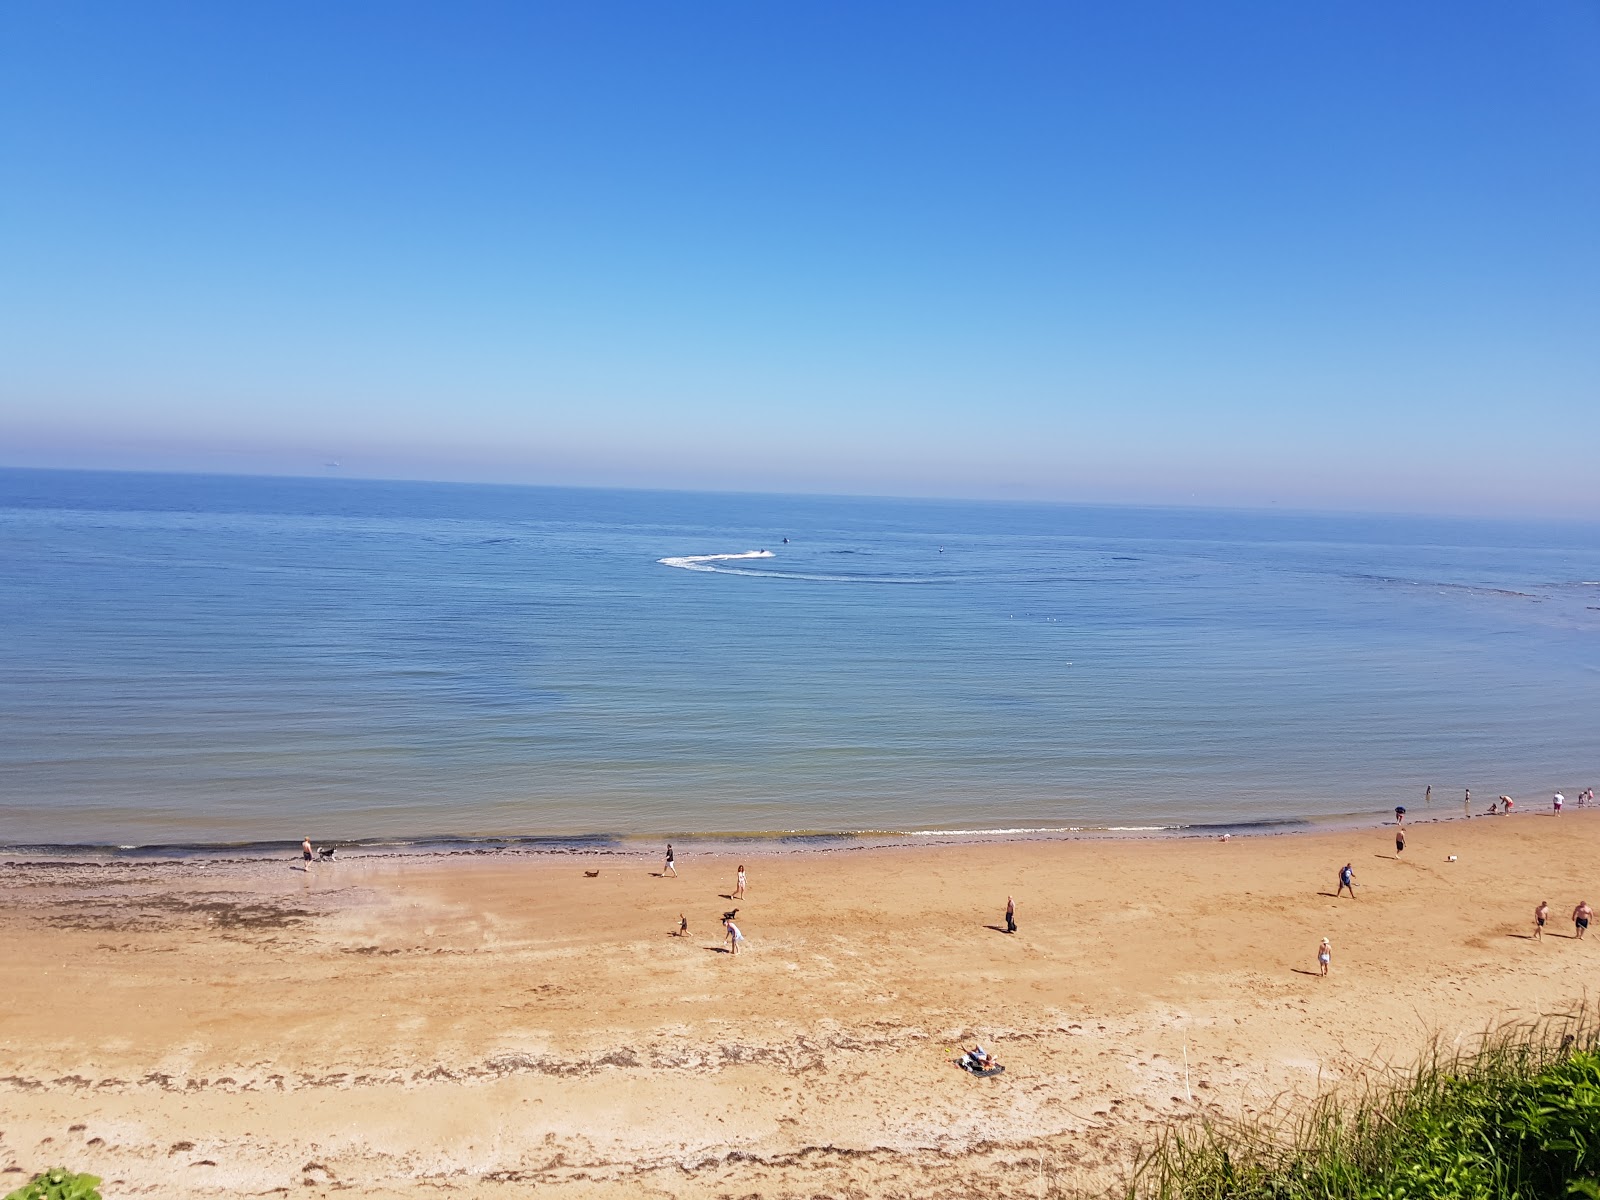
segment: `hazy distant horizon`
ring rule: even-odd
[[[942,503],[1007,504],[1139,510],[1192,510],[1196,512],[1282,513],[1286,516],[1457,519],[1466,521],[1551,522],[1559,524],[1600,525],[1600,518],[1590,513],[1522,512],[1501,507],[1490,511],[1369,507],[1318,507],[1271,501],[1258,503],[1037,495],[838,490],[567,481],[560,479],[514,478],[458,478],[350,473],[343,470],[299,471],[192,469],[151,467],[60,466],[0,461],[0,471],[99,475],[168,476],[195,478],[320,481],[404,485],[410,484],[497,488],[560,489],[738,497],[799,498],[822,500],[873,500]]]

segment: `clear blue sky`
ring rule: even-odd
[[[91,3],[7,0],[0,7],[0,464],[322,474],[503,481],[1600,516],[1600,3],[1576,0],[1409,3],[505,3]]]

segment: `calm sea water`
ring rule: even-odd
[[[1459,811],[1462,788],[1532,797],[1600,782],[1600,526],[1428,519],[3,470],[0,492],[0,843],[195,843],[320,838],[1173,826],[1421,807],[1427,784],[1440,811]]]

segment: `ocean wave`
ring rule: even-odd
[[[1047,834],[1052,833],[1071,833],[1084,832],[1085,826],[1062,826],[1060,827],[1034,827],[926,830],[888,831],[898,836],[921,837],[950,837]]]

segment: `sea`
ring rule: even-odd
[[[10,469],[0,471],[0,847],[127,853],[320,842],[361,846],[594,846],[702,839],[922,838],[1271,829],[1393,811],[1451,816],[1503,793],[1534,802],[1600,782],[1600,524],[1391,516]]]

